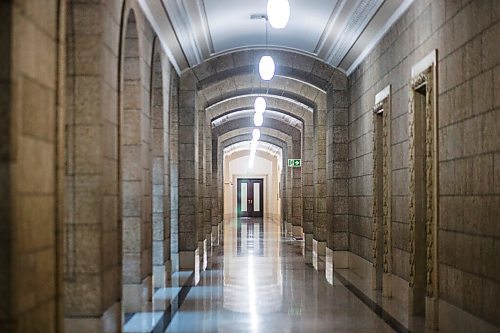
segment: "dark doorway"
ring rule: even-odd
[[[264,197],[263,186],[263,179],[257,179],[251,178],[247,179],[237,179],[237,217],[252,217],[256,218],[259,217],[263,217],[264,206],[264,202],[263,197]]]

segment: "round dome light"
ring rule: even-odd
[[[271,80],[273,78],[275,71],[275,64],[273,58],[270,56],[263,56],[260,61],[259,64],[259,73],[262,79],[262,80],[267,81]]]
[[[255,113],[254,116],[254,122],[255,126],[259,127],[262,126],[263,122],[263,115],[260,113]]]
[[[254,129],[252,133],[252,136],[254,141],[258,141],[260,137],[260,133],[261,134],[259,129]]]
[[[262,97],[257,97],[254,103],[254,108],[256,113],[260,113],[260,114],[264,113],[264,112],[266,108],[266,102],[264,98]]]
[[[290,6],[288,0],[268,0],[267,7],[267,14],[269,22],[273,28],[277,29],[281,29],[285,28],[289,20],[290,14]]]

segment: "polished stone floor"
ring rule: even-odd
[[[224,242],[213,257],[208,269],[202,273],[199,284],[191,289],[165,332],[345,332],[394,332],[390,327],[339,282],[335,280],[333,286],[326,281],[324,273],[318,273],[309,265],[305,264],[302,255],[303,242],[281,237],[279,222],[271,220],[235,220],[224,223]]]

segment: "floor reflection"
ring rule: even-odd
[[[230,231],[235,229],[231,228],[225,233],[224,242],[224,279],[223,290],[224,294],[223,303],[223,308],[232,311],[254,314],[275,312],[280,310],[282,297],[282,281],[278,225],[273,223],[264,224],[263,219],[236,219],[236,235]]]
[[[236,233],[237,255],[240,256],[245,256],[250,254],[254,255],[263,256],[264,254],[264,224],[262,218],[257,219],[245,218],[240,218],[236,220],[237,235]],[[234,236],[232,235],[226,241],[233,242]]]
[[[393,332],[383,321],[335,279],[333,287],[326,281],[324,272],[318,272],[304,263],[302,255],[303,242],[285,239],[281,237],[279,221],[267,219],[259,220],[235,219],[224,223],[224,245],[216,248],[209,269],[201,274],[200,284],[190,290],[185,300],[173,318],[166,332],[312,332]]]

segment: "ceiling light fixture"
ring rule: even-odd
[[[271,80],[274,76],[275,70],[275,64],[273,58],[270,56],[266,55],[261,58],[259,64],[259,73],[262,79],[262,80],[267,81]]]
[[[277,29],[281,29],[285,28],[289,20],[290,14],[290,6],[288,0],[268,0],[267,5],[267,14],[269,22],[273,28]]]
[[[259,129],[254,129],[252,133],[252,134],[253,141],[257,141],[261,138],[260,137],[261,134]]]
[[[263,122],[263,115],[260,113],[255,113],[254,116],[254,125],[258,127],[262,126]]]
[[[275,65],[274,61],[272,57],[268,55],[265,55],[260,59],[259,64],[259,73],[262,80],[267,81],[271,80],[274,76],[275,72]],[[266,41],[266,51],[268,48],[268,19],[267,15],[262,17],[265,19],[266,29],[265,35]]]
[[[254,103],[254,108],[256,113],[258,113],[263,114],[265,111],[267,105],[265,99],[262,97],[257,97]]]

